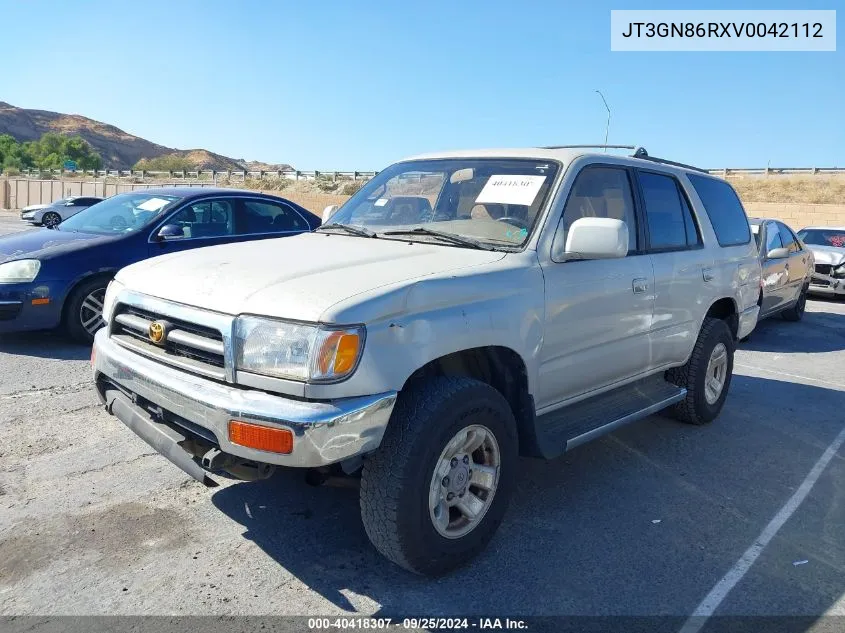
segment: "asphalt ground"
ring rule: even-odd
[[[0,336],[0,615],[36,614],[297,615],[538,615],[676,616],[679,623],[692,614],[779,616],[845,615],[845,387],[845,301],[810,300],[802,323],[766,320],[736,352],[734,380],[722,415],[712,424],[699,429],[657,415],[579,448],[554,462],[521,459],[517,488],[505,520],[488,550],[470,566],[437,581],[412,576],[388,563],[371,548],[360,522],[356,490],[307,486],[300,471],[281,471],[268,481],[250,483],[221,480],[221,487],[209,490],[186,476],[102,410],[91,387],[88,350],[54,333]],[[0,214],[0,233],[24,228],[14,217]],[[827,618],[841,631],[845,619]],[[707,621],[687,622],[691,632]]]

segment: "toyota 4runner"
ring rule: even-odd
[[[245,479],[266,478],[277,465],[360,477],[360,506],[365,530],[380,553],[408,570],[429,575],[441,574],[471,559],[485,547],[501,521],[518,475],[520,455],[552,458],[624,425],[665,409],[684,423],[707,424],[720,413],[731,382],[735,344],[756,326],[761,270],[745,211],[730,184],[692,167],[652,157],[640,148],[631,157],[572,146],[430,154],[398,162],[375,176],[313,233],[277,240],[219,246],[157,257],[119,271],[103,301],[107,326],[97,334],[92,355],[95,383],[106,409],[191,477],[212,486],[214,471]]]

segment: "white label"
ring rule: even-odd
[[[155,198],[151,198],[141,204],[136,208],[146,211],[158,211],[163,207],[170,203],[170,201],[165,199]]]
[[[388,200],[385,198],[379,198],[374,204],[374,206],[379,207],[385,206],[387,204]]]
[[[540,189],[546,178],[545,176],[520,175],[493,175],[489,179],[475,201],[480,204],[487,203],[512,204],[530,206]]]

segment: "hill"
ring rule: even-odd
[[[186,158],[198,169],[232,170],[250,170],[252,164],[242,159],[235,159],[203,149],[180,150],[158,144],[128,133],[114,126],[79,115],[15,107],[0,100],[0,135],[7,134],[22,142],[38,140],[44,133],[53,132],[68,135],[78,135],[91,145],[103,159],[105,167],[111,169],[130,169],[138,160],[173,155]],[[287,164],[271,165],[260,163],[265,170],[289,170],[294,168]]]

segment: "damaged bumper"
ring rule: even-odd
[[[138,355],[110,341],[106,328],[96,334],[92,356],[92,363],[97,391],[107,410],[159,452],[192,477],[208,485],[206,471],[218,467],[228,470],[246,463],[301,467],[317,467],[332,464],[373,451],[379,446],[396,400],[396,392],[327,401],[303,401],[256,390],[230,386],[183,372]],[[274,453],[234,444],[229,437],[229,424],[231,420],[292,431],[293,447],[289,453]]]

